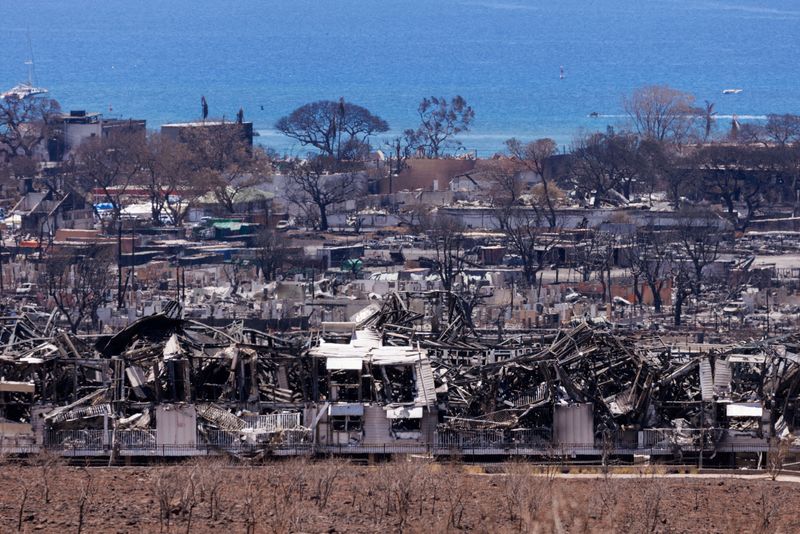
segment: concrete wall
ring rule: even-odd
[[[610,229],[616,229],[646,226],[650,225],[656,228],[668,228],[677,226],[684,218],[675,212],[655,212],[647,210],[599,209],[591,209],[571,208],[556,210],[558,225],[564,228],[575,228],[585,223],[588,228],[599,228],[606,225],[613,224]],[[460,219],[468,228],[497,230],[499,226],[494,208],[468,208],[446,207],[441,209],[440,213]],[[723,219],[714,219],[719,229],[724,230],[731,229],[731,223]]]
[[[568,406],[556,405],[554,408],[553,431],[553,437],[554,443],[561,444],[593,444],[594,440],[594,430],[592,404],[588,404],[566,405]]]
[[[163,404],[156,407],[157,446],[182,445],[195,445],[197,436],[196,409],[194,405],[172,404]]]

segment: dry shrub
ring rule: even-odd
[[[621,492],[621,486],[618,479],[614,477],[612,472],[608,469],[602,469],[602,475],[597,482],[595,491],[591,492],[589,496],[588,519],[596,519],[603,520],[613,515],[614,511],[618,504],[618,497]]]
[[[524,461],[515,459],[504,464],[500,485],[509,521],[519,532],[528,532],[537,529],[540,521],[541,505],[547,499],[552,497],[552,486],[554,479],[547,474],[541,476],[534,473],[532,465]]]
[[[388,512],[388,482],[383,474],[386,472],[386,465],[382,464],[371,468],[364,482],[364,488],[365,506],[361,511],[366,511],[377,529],[382,524],[385,517]],[[368,509],[364,510],[365,509],[368,505]]]
[[[699,484],[695,484],[693,490],[694,488],[694,502],[693,509],[696,513],[701,510],[708,510],[708,496],[706,492],[704,487]]]
[[[451,532],[463,529],[463,520],[469,494],[467,476],[456,466],[449,465],[447,466],[436,466],[436,470],[430,468],[420,471],[426,479],[424,483],[425,487],[424,499],[429,505],[425,506],[420,505],[421,513],[410,518],[409,526],[412,531],[427,532]]]
[[[266,475],[264,480],[260,481],[261,489],[258,519],[268,532],[280,533],[300,530],[302,519],[305,514],[305,505],[309,495],[307,487],[314,476],[314,471],[316,466],[303,457],[295,458],[279,461],[269,465],[265,471]]]
[[[20,482],[22,486],[22,490],[20,493],[20,498],[17,510],[17,531],[22,533],[22,528],[25,515],[24,517],[27,502],[32,484],[23,477]]]
[[[759,498],[755,501],[756,509],[756,516],[757,520],[753,531],[765,534],[774,532],[776,523],[781,511],[782,502],[779,495],[776,497],[773,493],[774,488],[762,487]]]
[[[399,522],[399,527],[402,531],[407,522],[412,506],[415,497],[419,498],[421,491],[420,463],[411,460],[407,458],[402,458],[391,463],[389,472],[391,484],[390,485],[390,498],[393,510]]]
[[[258,513],[262,508],[262,489],[251,466],[246,471],[244,478],[244,495],[242,501],[244,516],[246,534],[255,534]]]
[[[177,511],[180,516],[186,518],[187,524],[186,530],[188,534],[191,530],[191,524],[193,512],[198,503],[197,480],[197,469],[193,467],[186,475],[183,481],[183,487],[179,494],[179,498],[177,507]]]
[[[448,506],[447,500],[452,496],[447,494],[454,489],[447,486],[446,475],[435,467],[432,460],[412,457],[399,456],[390,462],[384,463],[370,469],[363,484],[366,486],[365,499],[365,510],[371,517],[377,529],[390,520],[393,528],[399,530],[428,531],[434,525],[438,525]]]
[[[639,472],[639,477],[635,481],[633,490],[641,495],[642,507],[637,509],[625,508],[619,516],[622,530],[626,532],[646,534],[668,531],[667,516],[663,509],[663,502],[666,496],[666,485],[665,480],[662,476],[665,470],[658,466],[644,466]]]
[[[635,474],[641,479],[645,479],[650,480],[665,475],[667,471],[666,467],[664,465],[656,464],[646,464],[640,466],[635,470]]]
[[[194,466],[198,501],[208,505],[208,519],[215,520],[219,517],[220,511],[222,508],[222,498],[224,494],[224,490],[225,480],[229,472],[230,463],[228,457],[205,457],[196,460]]]
[[[313,499],[316,500],[318,508],[322,510],[326,508],[329,499],[335,488],[335,484],[344,470],[346,464],[343,460],[331,458],[313,465],[313,469],[310,470],[311,480],[312,486],[314,490]]]
[[[772,481],[776,480],[783,470],[785,461],[789,452],[790,443],[788,439],[783,439],[774,437],[769,440],[769,447],[767,453],[767,466],[769,475]]]
[[[78,497],[78,519],[77,534],[81,534],[84,525],[86,513],[86,506],[94,494],[95,490],[93,477],[88,469],[84,469],[85,475],[80,487],[80,491]]]
[[[50,500],[50,486],[51,482],[59,473],[64,464],[64,460],[58,452],[47,449],[41,449],[34,457],[32,463],[38,470],[40,474],[42,490],[42,497],[45,504],[49,504]]]
[[[159,507],[159,512],[158,517],[161,531],[165,526],[169,528],[172,511],[173,502],[177,495],[179,490],[176,478],[174,477],[171,469],[163,468],[154,468],[150,478],[150,483],[151,491],[158,503]]]
[[[163,467],[155,468],[150,478],[151,491],[159,505],[159,524],[162,531],[165,526],[169,529],[173,514],[185,519],[190,527],[192,513],[198,502],[197,490],[198,484],[197,466],[187,466]]]
[[[644,527],[643,532],[651,533],[656,532],[661,523],[665,523],[667,519],[662,510],[662,502],[665,493],[664,484],[664,479],[653,477],[645,483],[645,489],[643,493],[644,505],[642,516]]]

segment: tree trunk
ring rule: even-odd
[[[687,293],[679,289],[676,293],[674,308],[674,326],[680,326],[681,324],[682,306]]]
[[[548,213],[546,217],[550,228],[555,228],[557,222],[555,212],[552,201],[550,197],[547,180],[544,177],[544,172],[540,172],[546,204],[547,210]]]
[[[327,206],[320,204],[318,205],[320,216],[320,220],[319,231],[327,231],[329,227],[328,225],[327,210],[326,211]]]
[[[695,265],[695,280],[692,284],[692,291],[696,297],[699,297],[701,292],[702,271],[703,267],[700,265]]]
[[[660,313],[662,308],[662,301],[660,293],[656,284],[648,281],[648,285],[651,291],[653,299],[654,307],[656,313]]]
[[[722,198],[725,205],[728,213],[729,215],[733,215],[735,210],[735,208],[733,202],[733,198],[729,195],[725,194],[727,195],[722,195]]]
[[[639,285],[639,276],[634,274],[633,279],[633,286],[635,302],[635,305],[640,306],[642,305],[642,294]]]
[[[524,269],[526,281],[530,287],[534,287],[536,283],[536,277],[538,269],[537,269],[527,261],[524,260]]]
[[[601,284],[601,289],[603,297],[604,301],[607,293],[607,286],[605,278],[603,272],[601,271],[599,278],[599,280]]]

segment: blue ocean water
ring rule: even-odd
[[[233,117],[241,105],[262,135],[260,141],[281,150],[300,154],[305,150],[270,130],[276,119],[309,100],[346,98],[384,117],[396,131],[415,126],[415,107],[422,96],[462,94],[477,111],[473,130],[462,138],[465,147],[485,156],[500,148],[507,137],[552,137],[567,146],[579,130],[621,123],[621,95],[645,84],[667,84],[716,103],[720,128],[727,129],[730,116],[758,117],[770,112],[800,112],[800,2],[784,0],[569,0],[547,1],[501,0],[284,0],[43,0],[16,2],[2,1],[0,25],[0,85],[5,89],[26,78],[27,31],[33,43],[38,81],[67,109],[89,109],[115,116],[145,118],[151,127],[167,122],[197,118],[202,94],[208,99],[211,115]],[[743,88],[740,95],[722,96],[724,88]],[[567,77],[558,79],[562,64]]]

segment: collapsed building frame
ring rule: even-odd
[[[275,335],[250,329],[236,322],[222,329],[184,318],[179,304],[171,303],[160,313],[144,317],[113,335],[78,336],[56,329],[50,321],[43,327],[25,316],[1,318],[0,329],[0,450],[5,453],[30,453],[48,449],[75,456],[189,456],[215,454],[253,455],[423,453],[434,455],[592,457],[638,455],[673,458],[733,453],[762,453],[785,441],[793,452],[800,451],[800,441],[794,441],[800,422],[800,336],[791,335],[729,345],[695,344],[667,345],[652,333],[617,330],[609,323],[583,320],[560,330],[507,333],[503,339],[476,332],[455,306],[450,322],[437,333],[420,324],[425,316],[408,306],[412,298],[432,301],[442,296],[391,293],[344,323],[323,323],[321,330]]]

